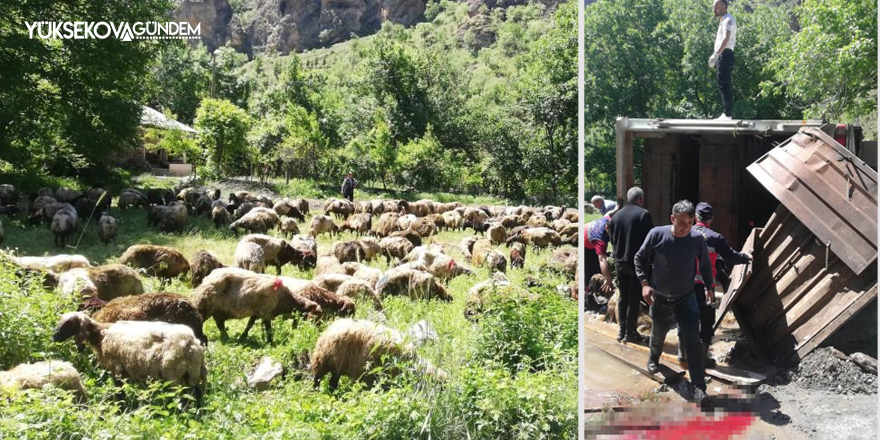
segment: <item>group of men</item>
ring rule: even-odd
[[[702,201],[695,207],[689,200],[681,200],[673,206],[669,225],[655,227],[650,212],[644,208],[645,194],[641,188],[633,187],[628,190],[625,206],[605,212],[603,217],[588,224],[585,233],[585,281],[597,273],[602,273],[605,279],[600,292],[607,295],[614,290],[608,256],[608,244],[612,245],[617,285],[619,291],[618,314],[619,332],[617,338],[620,342],[649,344],[650,349],[647,370],[656,374],[668,331],[677,324],[680,344],[679,360],[687,360],[692,387],[692,400],[700,401],[707,396],[703,370],[715,363],[708,355],[714,331],[715,312],[713,306],[715,295],[716,264],[722,261],[729,266],[746,263],[752,259],[750,255],[732,250],[723,236],[710,228],[714,217],[711,205]],[[652,328],[649,342],[636,329],[641,299],[649,306]],[[587,303],[601,293],[587,291],[585,296]]]

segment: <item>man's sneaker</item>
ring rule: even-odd
[[[647,363],[647,371],[651,374],[655,374],[659,371],[659,367],[657,363],[658,362],[654,360],[649,357],[649,359]]]
[[[625,333],[622,331],[618,333],[617,338],[616,338],[618,342],[622,342],[625,338]]]
[[[631,343],[643,345],[648,345],[648,338],[636,332],[625,336],[622,340],[622,342],[627,343]]]
[[[705,399],[708,397],[708,396],[705,391],[697,387],[694,387],[693,393],[692,402],[696,403],[700,403]]]
[[[733,119],[729,116],[723,113],[715,120],[731,120]]]

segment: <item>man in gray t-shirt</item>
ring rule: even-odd
[[[699,338],[700,312],[694,292],[694,288],[698,261],[700,274],[708,286],[712,284],[713,276],[708,246],[702,235],[692,230],[695,214],[695,207],[690,201],[682,200],[673,206],[671,218],[672,224],[651,229],[634,258],[636,274],[642,286],[642,296],[651,307],[650,312],[653,321],[650,345],[650,352],[647,368],[652,374],[658,372],[658,365],[667,333],[677,322],[680,342],[684,347],[689,361],[688,370],[694,388],[693,400],[698,401],[705,397],[704,362]]]

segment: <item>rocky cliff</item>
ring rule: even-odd
[[[376,32],[386,20],[407,26],[422,21],[427,0],[244,0],[239,12],[234,12],[228,0],[178,0],[173,16],[174,20],[201,24],[202,43],[211,51],[228,42],[239,51],[249,54],[271,51],[286,54],[290,52],[331,45],[349,39],[352,35],[363,36]]]

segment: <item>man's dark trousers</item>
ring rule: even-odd
[[[694,289],[695,295],[700,311],[700,341],[704,344],[710,344],[714,335],[715,309],[710,304],[706,304],[706,286],[697,282]]]
[[[615,263],[619,289],[620,291],[618,309],[618,320],[621,336],[631,335],[637,333],[637,323],[640,307],[641,289],[641,285],[636,275],[634,264],[620,263]]]
[[[669,331],[677,322],[680,342],[684,347],[688,360],[688,371],[693,385],[705,391],[706,387],[704,375],[704,358],[700,341],[700,311],[695,294],[691,291],[683,298],[672,301],[667,300],[659,295],[654,294],[654,302],[650,310],[653,323],[650,344],[650,358],[659,362],[666,336]]]
[[[724,49],[717,60],[716,68],[717,76],[717,81],[722,97],[722,105],[724,114],[728,116],[732,116],[732,104],[733,106],[731,73],[734,66],[734,53],[732,49]]]

